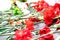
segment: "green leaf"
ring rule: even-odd
[[[6,31],[6,28],[2,28],[1,30],[0,28],[0,32],[4,31],[5,29]]]
[[[15,7],[14,7],[13,11],[14,15],[22,15],[23,13],[17,6]]]

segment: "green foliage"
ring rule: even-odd
[[[1,32],[5,30],[7,29],[4,28],[2,29],[0,29],[0,33]]]
[[[16,5],[13,10],[14,15],[22,15],[23,13]]]

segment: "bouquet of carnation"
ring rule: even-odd
[[[59,3],[55,3],[53,6],[48,4],[46,1],[42,0],[41,1],[28,3],[26,2],[27,3],[23,4],[27,6],[23,8],[22,4],[20,7],[17,2],[19,1],[15,2],[17,1],[13,1],[12,4],[12,8],[11,6],[10,10],[2,12],[1,11],[0,22],[0,35],[3,36],[1,35],[6,36],[7,36],[9,37],[5,40],[56,40],[55,37],[56,35],[53,34],[60,33],[60,4]],[[57,38],[58,40],[60,39],[58,38]]]

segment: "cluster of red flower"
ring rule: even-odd
[[[33,17],[28,18],[30,19],[25,20],[26,28],[30,30],[34,30],[34,22],[39,22],[40,20],[40,19]]]
[[[44,14],[44,21],[46,24],[47,25],[51,25],[53,23],[53,19],[58,16],[60,15],[60,4],[57,4],[57,3],[53,6],[48,7],[46,11],[42,14]]]
[[[36,12],[37,10],[38,12],[44,9],[45,8],[47,8],[49,6],[46,2],[42,0],[43,1],[34,2],[34,4],[36,5],[32,6],[35,10],[36,8]]]
[[[17,30],[15,34],[16,38],[15,36],[14,40],[32,40],[32,35],[30,30],[26,29],[24,30]],[[43,36],[43,37],[36,39],[39,40],[54,40],[54,39],[52,34],[48,34],[47,36]],[[39,31],[40,36],[41,35],[49,33],[51,30],[50,31],[49,27],[45,27]]]
[[[47,34],[49,35],[39,38],[37,39],[39,40],[54,40],[53,35],[51,34]],[[49,33],[51,30],[50,31],[49,27],[45,27],[39,31],[40,36],[41,35]]]
[[[33,17],[30,18],[25,20],[26,28],[27,29],[22,30],[18,30],[15,32],[15,36],[17,36],[13,39],[16,40],[31,40],[32,38],[31,30],[32,32],[34,29],[34,22],[39,22],[40,20]]]
[[[54,18],[60,15],[60,4],[57,3],[53,6],[48,5],[45,1],[41,0],[43,1],[34,2],[34,4],[37,4],[32,7],[38,11],[38,12],[44,9],[46,9],[43,13],[44,21],[47,26],[51,25],[53,22]],[[32,38],[31,31],[34,30],[34,22],[39,22],[41,20],[33,17],[30,18],[25,20],[26,28],[25,30],[17,30],[15,34],[15,36],[16,36],[14,40],[31,40]],[[41,35],[49,33],[51,30],[50,31],[49,27],[45,27],[39,31],[40,36]],[[38,40],[54,40],[53,35],[51,34],[48,35],[37,39]],[[56,24],[60,23],[60,19],[59,18],[56,22]],[[28,5],[28,4],[27,3],[27,5]]]
[[[43,1],[34,2],[35,5],[33,6],[32,7],[38,11],[38,12],[44,9],[46,10],[43,12],[44,20],[45,24],[46,22],[46,25],[51,25],[53,21],[53,20],[55,17],[60,15],[60,4],[57,3],[53,6],[47,4],[49,3],[46,3],[46,2],[42,0]]]
[[[26,30],[18,30],[16,31],[14,40],[31,40],[32,38],[32,36],[30,30],[24,29]]]

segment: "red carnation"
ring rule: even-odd
[[[40,36],[41,35],[44,34],[51,32],[50,31],[49,27],[45,27],[39,31]]]
[[[54,40],[53,35],[51,34],[49,34],[40,38],[37,39],[39,40]],[[40,36],[41,35],[49,33],[50,31],[49,27],[45,27],[39,31]]]
[[[52,34],[49,34],[49,35],[42,37],[46,39],[44,40],[54,40],[54,39]]]
[[[32,36],[30,31],[25,29],[26,30],[18,30],[15,32],[15,36],[14,40],[31,40]]]
[[[38,12],[45,8],[47,8],[49,5],[43,0],[42,1],[34,2],[35,5],[33,6],[32,7],[38,11]]]
[[[54,8],[52,7],[50,7],[43,13],[44,17],[44,21],[46,24],[47,25],[51,25],[53,20],[55,17],[56,16],[54,12]]]
[[[34,22],[32,22],[32,21],[28,19],[29,20],[25,20],[26,28],[32,31],[33,29],[34,31]]]

